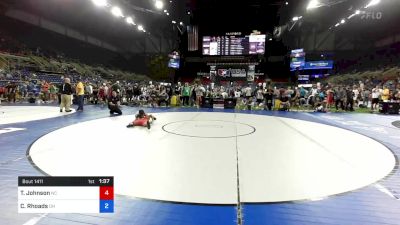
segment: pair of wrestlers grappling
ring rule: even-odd
[[[151,123],[156,119],[153,115],[144,113],[144,110],[139,110],[138,114],[135,115],[135,120],[127,125],[127,128],[129,128],[137,126],[143,126],[148,128],[149,130],[151,127]]]

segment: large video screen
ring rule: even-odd
[[[220,56],[227,55],[231,56],[232,55],[248,55],[263,54],[265,53],[265,49],[266,35],[249,35],[245,36],[203,36],[203,55]]]
[[[249,54],[264,54],[265,52],[266,35],[250,35],[249,38]]]
[[[170,68],[179,69],[180,67],[180,54],[176,51],[172,52],[174,53],[169,54],[169,58],[168,67]]]
[[[291,71],[299,70],[303,70],[305,66],[306,63],[305,58],[305,54],[304,49],[296,49],[291,51],[290,60],[290,65]]]
[[[179,69],[180,67],[180,60],[178,59],[170,59],[168,63],[168,67],[170,68]]]

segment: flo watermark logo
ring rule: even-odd
[[[364,12],[361,16],[361,20],[381,20],[383,18],[383,14],[382,12],[378,12],[372,11],[374,12]]]

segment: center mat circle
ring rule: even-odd
[[[170,123],[163,126],[162,128],[165,132],[176,135],[197,138],[232,138],[249,135],[256,131],[255,127],[251,126],[247,124],[231,121],[209,120],[190,120],[186,121],[179,121]]]

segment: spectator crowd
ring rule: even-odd
[[[275,86],[269,83],[265,83],[241,85],[234,82],[224,85],[209,84],[205,85],[198,81],[190,83],[178,83],[174,85],[169,83],[116,81],[112,82],[97,77],[89,79],[82,78],[78,75],[69,76],[55,75],[40,76],[23,72],[9,74],[1,74],[0,81],[5,79],[7,83],[0,83],[0,98],[9,102],[38,102],[49,103],[54,102],[59,104],[63,102],[63,108],[70,112],[69,107],[65,101],[69,101],[78,105],[78,110],[83,110],[83,104],[102,104],[109,105],[111,111],[120,114],[120,111],[110,105],[116,106],[120,104],[125,105],[145,107],[166,107],[171,106],[194,107],[202,107],[206,99],[233,99],[238,109],[292,110],[307,109],[325,112],[330,110],[345,111],[353,111],[358,108],[368,108],[372,110],[378,110],[379,102],[384,101],[400,102],[400,75],[395,79],[384,81],[364,80],[354,83],[334,84],[321,82],[309,85],[289,86]],[[61,96],[65,93],[65,83],[69,83],[71,99],[66,99]]]

